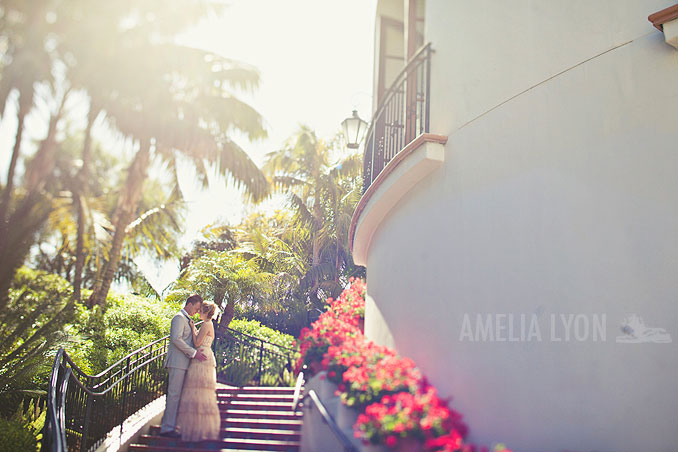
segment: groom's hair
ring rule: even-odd
[[[189,304],[202,303],[203,301],[202,297],[201,296],[197,294],[193,294],[187,298],[186,302],[187,306]]]

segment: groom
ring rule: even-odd
[[[184,378],[191,359],[205,360],[207,356],[194,348],[191,324],[191,318],[200,308],[203,300],[198,294],[190,296],[186,301],[184,308],[175,314],[171,322],[170,339],[165,365],[169,373],[169,381],[166,399],[166,407],[163,417],[160,435],[168,437],[179,437],[180,435],[176,430],[177,411],[179,406]]]

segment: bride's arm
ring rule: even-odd
[[[193,331],[194,337],[194,345],[196,348],[201,346],[204,341],[205,337],[211,332],[213,332],[213,325],[211,320],[204,321],[198,333],[196,334],[195,326]]]

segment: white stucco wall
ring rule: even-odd
[[[678,54],[647,21],[646,16],[671,4],[652,0],[542,2],[485,0],[463,1],[427,0],[427,40],[433,42],[431,132],[449,135],[443,166],[409,192],[387,216],[373,236],[368,252],[368,305],[366,311],[366,334],[380,343],[393,344],[402,354],[412,357],[469,422],[473,439],[481,442],[504,441],[516,451],[675,451],[678,438],[678,165]],[[489,342],[459,341],[465,313],[475,325],[476,314],[536,315],[543,341]],[[551,331],[550,315],[577,314],[606,319],[606,340],[564,340],[564,326]],[[623,318],[635,312],[650,326],[665,328],[673,337],[673,343],[615,344]]]

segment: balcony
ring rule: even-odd
[[[419,136],[429,132],[430,86],[430,76],[431,44],[427,43],[417,52],[398,75],[393,83],[386,93],[374,116],[366,137],[363,167],[364,171],[363,192],[367,190],[375,179],[395,156]]]
[[[349,232],[349,240],[354,263],[367,266],[369,247],[375,232],[400,199],[420,182],[443,164],[447,137],[431,134],[429,130],[431,45],[427,43],[413,56],[386,93],[374,116],[368,132],[365,145],[363,195],[354,212]]]

